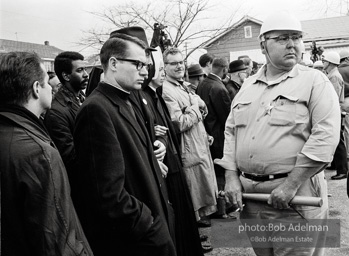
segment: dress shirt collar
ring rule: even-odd
[[[221,81],[222,81],[222,78],[217,75],[213,73],[210,73],[210,75],[212,75],[216,77]]]

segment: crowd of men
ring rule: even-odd
[[[210,226],[210,218],[237,218],[229,212],[240,210],[240,219],[319,219],[325,222],[328,216],[328,197],[324,170],[331,162],[337,173],[332,179],[344,179],[348,176],[347,156],[349,128],[349,53],[324,53],[322,72],[302,65],[302,28],[300,22],[289,14],[275,13],[264,21],[259,37],[261,51],[265,56],[266,64],[259,68],[247,55],[229,63],[226,59],[203,54],[198,63],[189,67],[187,79],[184,56],[178,48],[170,47],[162,53],[159,47],[150,47],[143,28],[127,27],[112,32],[100,51],[102,70],[88,74],[83,56],[76,52],[62,52],[54,60],[55,73],[47,72],[37,53],[11,52],[0,55],[0,121],[1,203],[2,211],[1,250],[3,255],[127,255],[190,256],[201,255],[212,250],[206,236],[199,233],[199,228]],[[254,248],[256,255],[324,255],[325,238],[319,235],[313,247],[286,248],[275,244],[267,248]],[[320,197],[324,203],[319,207],[289,205],[294,196]],[[242,199],[242,193],[269,193],[268,203]]]

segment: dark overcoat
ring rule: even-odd
[[[174,243],[171,238],[169,229],[173,228],[173,210],[168,199],[166,185],[162,177],[161,172],[154,154],[152,144],[143,123],[139,121],[141,119],[128,104],[128,94],[108,84],[101,82],[81,107],[77,115],[74,136],[74,141],[77,155],[79,180],[76,185],[78,193],[75,199],[77,212],[95,255],[175,255]]]
[[[208,109],[208,113],[204,121],[205,128],[208,134],[214,137],[214,141],[211,147],[210,146],[211,154],[213,159],[217,158],[221,158],[223,155],[224,139],[224,135],[225,123],[230,111],[231,101],[227,90],[221,80],[216,76],[212,74],[208,74],[210,75],[201,82],[197,89],[197,93],[206,104]]]

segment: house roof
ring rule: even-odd
[[[339,16],[341,17],[336,17],[319,19],[303,21],[301,22],[303,30],[305,33],[304,37],[304,41],[316,41],[320,39],[322,40],[339,39],[345,38],[349,39],[349,16]]]
[[[23,51],[36,52],[41,58],[46,59],[52,59],[52,60],[60,53],[64,51],[56,47],[44,44],[39,44],[24,42],[9,40],[4,39],[0,39],[0,52]]]
[[[349,40],[349,16],[341,16],[337,17],[327,18],[302,21],[301,22],[304,33],[304,38],[303,38],[305,42],[322,40],[341,39],[345,38]],[[245,22],[250,21],[254,22],[260,25],[262,25],[263,22],[249,16],[245,16],[230,27],[225,31],[216,37],[209,40],[204,44],[204,48],[208,46],[236,28]]]

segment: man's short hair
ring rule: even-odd
[[[72,69],[73,67],[72,62],[78,60],[84,60],[84,57],[80,53],[71,51],[65,51],[57,55],[54,61],[54,69],[57,76],[62,84],[64,84],[65,80],[64,81],[62,73],[70,74],[72,73]]]
[[[181,51],[177,48],[175,47],[171,47],[167,49],[166,49],[163,54],[164,63],[166,64],[168,61],[168,55],[175,55],[179,53],[180,54],[183,56]]]
[[[55,77],[56,77],[56,76],[55,72],[51,71],[48,71],[47,73],[49,77],[49,81],[50,80]]]
[[[43,72],[41,65],[43,62],[37,54],[33,52],[8,52],[0,55],[0,104],[13,104],[22,106],[28,102],[34,82],[38,81],[42,85],[44,84],[45,72]]]
[[[201,67],[204,67],[208,64],[206,63],[212,63],[214,59],[214,55],[208,53],[204,53],[206,54],[201,55],[199,59],[199,63]]]
[[[112,37],[107,40],[103,45],[100,52],[100,58],[103,69],[106,71],[110,57],[114,56],[118,58],[125,58],[129,56],[128,49],[129,49],[128,42],[132,42],[138,45],[143,49],[145,50],[146,46],[144,42],[139,39],[135,37],[124,34],[118,33],[114,33]]]
[[[221,69],[225,67],[228,67],[229,64],[227,60],[225,59],[227,58],[215,58],[212,63],[212,69]]]

